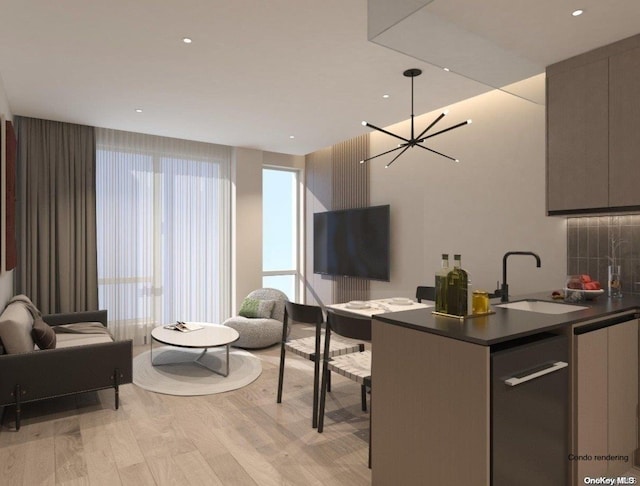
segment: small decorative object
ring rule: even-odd
[[[616,240],[613,236],[611,239],[611,253],[609,257],[607,289],[608,287],[608,296],[614,299],[618,299],[622,298],[621,269],[618,257],[618,251],[620,246],[623,242],[623,240]]]
[[[608,265],[608,294],[610,298],[618,299],[622,297],[621,274],[621,265]]]
[[[472,296],[472,314],[476,315],[483,314],[487,314],[490,310],[489,303],[489,299],[488,292],[480,290],[474,290]]]

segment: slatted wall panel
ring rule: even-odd
[[[305,211],[306,231],[305,238],[306,258],[305,279],[304,283],[305,289],[305,303],[315,305],[322,305],[332,303],[334,282],[333,278],[314,274],[313,257],[313,228],[314,214],[332,209],[332,151],[331,146],[306,155],[305,160]]]
[[[332,151],[332,209],[336,210],[370,206],[369,182],[369,164],[360,164],[360,160],[367,158],[369,153],[369,135],[365,134],[333,146]],[[370,283],[367,279],[336,277],[333,292],[333,302],[347,302],[353,300],[369,300],[370,290]]]

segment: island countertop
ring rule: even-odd
[[[575,304],[587,307],[587,309],[557,314],[549,314],[497,307],[499,300],[492,300],[491,307],[494,314],[469,318],[463,320],[433,314],[433,307],[374,315],[374,318],[385,323],[435,334],[462,341],[488,346],[539,333],[556,330],[561,327],[629,312],[640,311],[640,296],[629,295],[617,300],[609,299],[605,294],[594,300],[588,300]],[[509,302],[523,300],[540,300],[553,302],[550,291],[514,297]]]

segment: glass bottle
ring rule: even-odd
[[[454,257],[454,268],[448,273],[447,280],[447,301],[448,313],[457,316],[466,316],[468,313],[468,275],[466,271],[461,268],[461,255],[457,254]]]
[[[447,277],[450,270],[449,267],[449,254],[442,254],[441,268],[436,272],[435,279],[435,300],[436,298],[435,308],[436,312],[447,313]]]

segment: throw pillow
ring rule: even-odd
[[[34,321],[32,331],[32,336],[36,345],[41,349],[54,349],[56,345],[56,335],[52,327],[43,321],[42,318],[36,318]]]
[[[34,342],[31,333],[33,322],[33,318],[26,308],[25,305],[19,302],[14,302],[7,306],[0,317],[0,338],[7,354],[13,354],[29,352],[34,352]]]
[[[274,300],[262,300],[250,298],[244,298],[238,315],[249,318],[270,318],[275,302]]]

